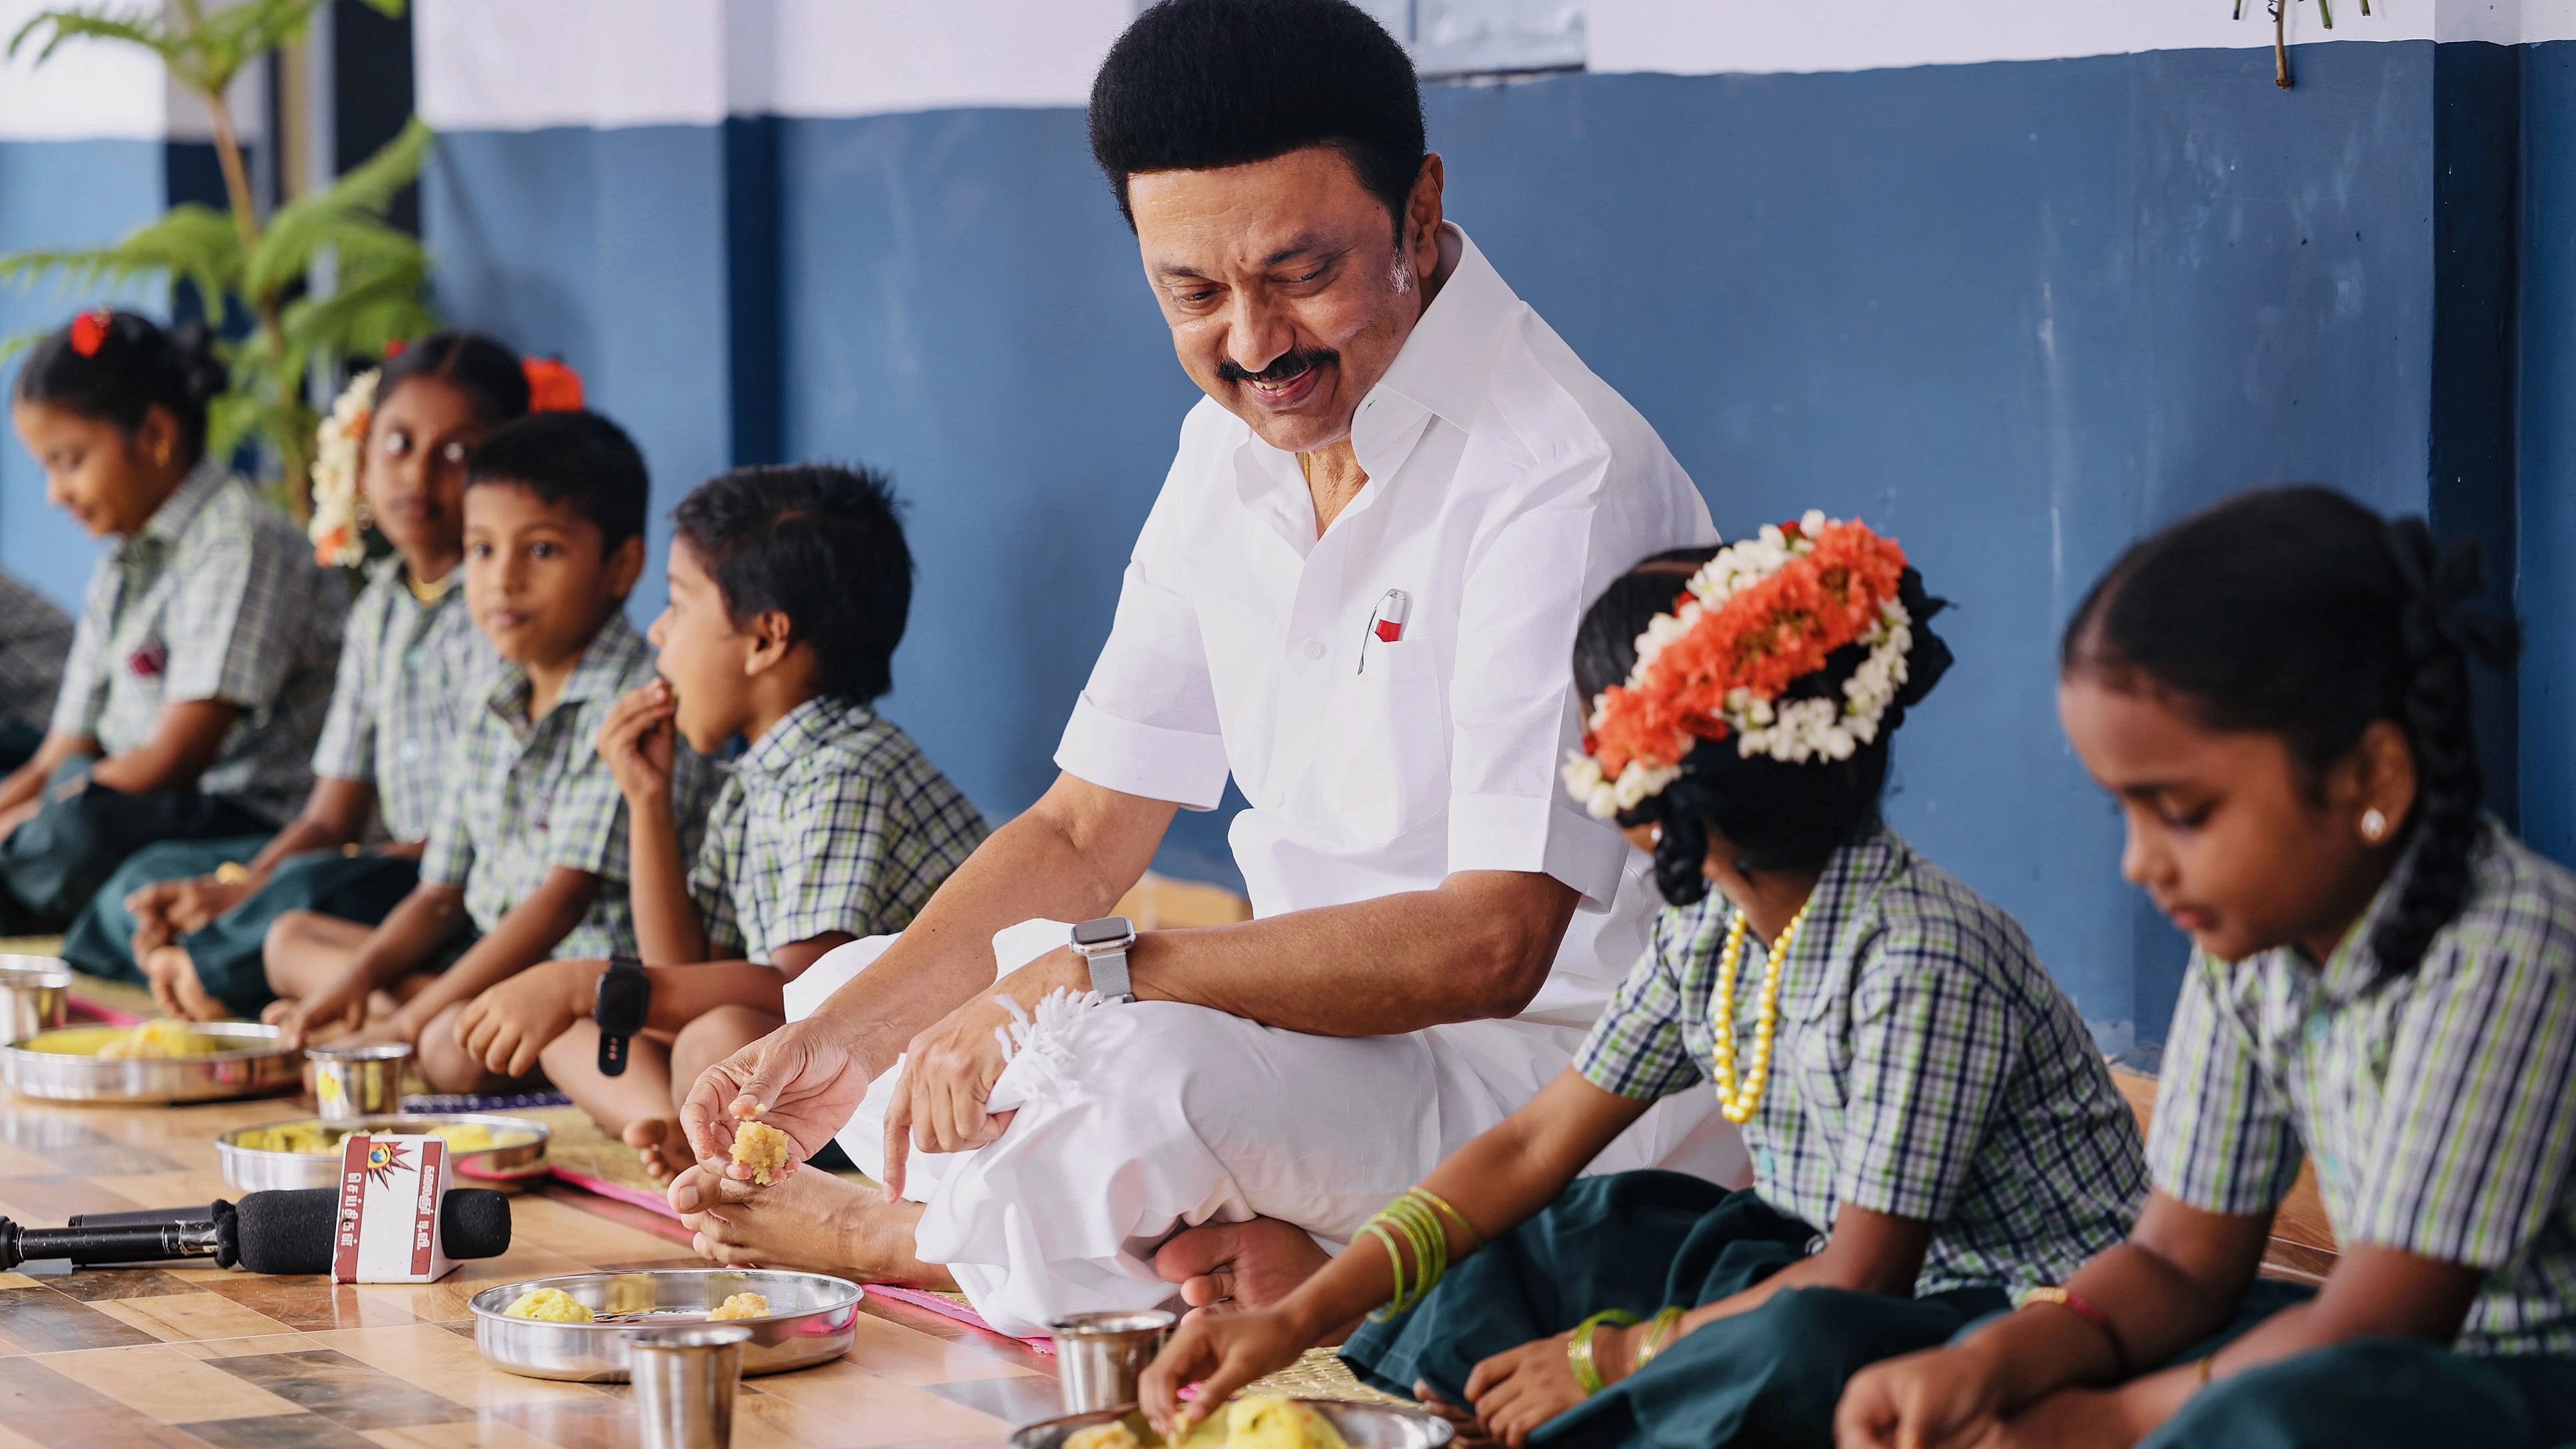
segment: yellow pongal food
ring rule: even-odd
[[[1226,1449],[1347,1449],[1345,1442],[1331,1423],[1310,1405],[1283,1397],[1251,1397],[1234,1400],[1229,1406]]]
[[[1123,1421],[1114,1421],[1078,1430],[1064,1438],[1062,1449],[1143,1449],[1143,1443],[1138,1434]]]
[[[766,1186],[774,1182],[782,1169],[792,1160],[792,1142],[782,1131],[757,1120],[750,1120],[738,1124],[731,1152],[731,1161],[749,1169],[756,1184]]]
[[[756,1292],[744,1292],[731,1295],[707,1316],[712,1321],[724,1321],[763,1318],[771,1314],[772,1308],[765,1296]]]
[[[356,1130],[316,1121],[282,1123],[272,1127],[245,1130],[234,1137],[235,1144],[245,1149],[309,1155],[335,1154]],[[454,1153],[469,1153],[522,1144],[530,1139],[524,1134],[499,1134],[483,1123],[453,1123],[432,1127],[427,1134],[441,1138]]]
[[[590,1309],[559,1289],[539,1288],[524,1293],[504,1309],[504,1316],[540,1321],[580,1323],[593,1322],[594,1316]]]
[[[87,1025],[46,1031],[22,1043],[26,1049],[54,1054],[92,1056],[112,1059],[175,1058],[218,1053],[244,1044],[196,1033],[185,1020],[159,1019],[134,1026]]]

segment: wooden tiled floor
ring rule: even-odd
[[[205,1267],[0,1274],[0,1449],[137,1449],[138,1445],[262,1449],[630,1449],[640,1433],[625,1389],[524,1379],[486,1366],[475,1350],[466,1299],[494,1282],[560,1273],[696,1264],[676,1223],[567,1189],[550,1186],[515,1199],[513,1250],[426,1286],[336,1286],[322,1279],[263,1277]],[[1011,1426],[1055,1413],[1056,1391],[1044,1359],[1019,1345],[904,1306],[872,1301],[863,1307],[854,1351],[829,1365],[744,1382],[733,1442],[742,1449],[997,1445]],[[221,1182],[212,1138],[223,1129],[300,1113],[292,1098],[175,1109],[63,1108],[0,1096],[0,1212],[30,1226],[58,1226],[70,1213],[198,1203],[239,1195]]]

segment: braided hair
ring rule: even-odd
[[[2296,486],[2253,491],[2194,515],[2132,546],[2095,585],[2069,623],[2061,644],[2061,673],[2132,693],[2151,692],[2179,697],[2212,729],[2275,733],[2315,778],[2349,755],[2373,721],[2392,720],[2405,734],[2419,781],[2417,798],[2394,838],[2412,851],[2399,897],[2374,930],[2371,946],[2383,974],[2412,971],[2437,932],[2458,916],[2469,894],[2472,857],[2482,829],[2482,785],[2471,714],[2470,663],[2505,665],[2519,646],[2514,623],[2464,606],[2481,588],[2477,546],[2464,538],[2443,549],[2421,517],[2390,521],[2328,487]]]
[[[1793,762],[1742,754],[1736,736],[1697,739],[1664,789],[1619,816],[1621,826],[1659,826],[1653,862],[1658,887],[1669,904],[1686,907],[1705,898],[1710,887],[1703,870],[1712,829],[1738,849],[1737,868],[1743,871],[1819,867],[1839,848],[1875,826],[1889,765],[1891,739],[1909,708],[1926,696],[1951,664],[1951,652],[1928,626],[1947,602],[1926,596],[1918,571],[1906,567],[1897,595],[1912,621],[1906,680],[1882,717],[1875,737],[1845,758]],[[1636,661],[1636,641],[1656,615],[1672,611],[1689,578],[1717,552],[1706,547],[1667,551],[1644,559],[1611,584],[1589,607],[1578,629],[1573,666],[1585,708],[1605,689],[1626,680]],[[1853,642],[1828,655],[1826,663],[1783,690],[1782,700],[1819,696],[1841,699],[1842,686],[1869,655],[1868,645]]]
[[[214,352],[212,335],[203,324],[191,322],[165,329],[135,312],[101,310],[84,313],[35,343],[16,380],[16,399],[59,407],[80,416],[109,422],[130,438],[156,406],[167,410],[177,426],[179,464],[192,468],[204,453],[209,403],[228,385],[227,369]]]

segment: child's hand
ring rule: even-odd
[[[1521,1449],[1538,1428],[1587,1397],[1575,1379],[1568,1355],[1570,1332],[1536,1340],[1485,1359],[1473,1371],[1465,1388],[1478,1419],[1495,1440],[1514,1449]],[[1605,1383],[1624,1377],[1631,1360],[1619,1330],[1603,1324],[1595,1329],[1592,1342],[1596,1365]]]
[[[1291,1366],[1313,1341],[1276,1309],[1226,1313],[1199,1311],[1189,1315],[1139,1380],[1139,1406],[1169,1442],[1176,1443],[1196,1424],[1248,1383]],[[1177,1397],[1183,1386],[1194,1381],[1202,1385],[1194,1399],[1185,1404]]]
[[[363,1026],[371,989],[355,972],[346,973],[323,990],[293,1003],[276,1021],[281,1028],[280,1046],[289,1051],[302,1048],[311,1034],[338,1029],[353,1031]]]
[[[1839,1449],[1956,1449],[1987,1444],[2002,1431],[2000,1395],[1995,1380],[1958,1349],[1946,1348],[1915,1352],[1865,1367],[1847,1383],[1835,1416],[1835,1441]]]
[[[487,989],[466,1006],[455,1023],[455,1041],[467,1054],[495,1074],[516,1079],[533,1070],[543,1049],[589,1012],[596,996],[596,984],[605,969],[603,962],[565,959],[543,962]]]
[[[676,740],[676,708],[668,682],[656,679],[624,695],[612,708],[598,731],[596,747],[630,803],[669,801]]]
[[[171,944],[150,950],[140,958],[140,966],[147,979],[156,1005],[165,1015],[195,1021],[222,1021],[231,1015],[229,1011],[205,992],[192,959],[184,949]]]

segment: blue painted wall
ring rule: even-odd
[[[2576,554],[2576,437],[2576,43],[2550,43],[2523,48],[2518,415],[2518,606],[2526,624],[2525,656],[2520,676],[2521,826],[2530,843],[2561,860],[2576,860],[2576,571],[2569,562]]]
[[[2117,824],[2063,748],[2051,705],[2053,631],[2093,576],[2137,531],[2250,484],[2320,478],[2389,508],[2424,509],[2434,443],[2436,47],[2403,43],[2305,46],[2298,90],[2277,92],[2263,51],[2191,51],[2038,63],[1771,77],[1576,76],[1430,92],[1432,141],[1450,160],[1452,210],[1526,297],[1661,428],[1731,534],[1814,503],[1892,527],[1958,609],[1943,621],[1963,660],[1899,747],[1898,828],[2020,914],[2091,1019],[2161,1032],[2183,949],[2116,877]],[[1179,371],[1072,110],[981,110],[843,120],[765,120],[719,128],[448,135],[427,184],[425,215],[448,314],[570,359],[652,454],[662,506],[735,454],[859,458],[892,470],[907,497],[923,577],[890,708],[994,815],[1022,809],[1051,776],[1048,755],[1112,612],[1118,566],[1161,478],[1191,387]],[[1185,820],[1164,866],[1223,879],[1222,816]],[[2523,423],[2525,456],[2561,445]]]
[[[167,200],[166,145],[142,140],[37,141],[0,141],[0,253],[35,248],[59,249],[108,244],[163,210]],[[0,564],[72,609],[77,608],[90,568],[102,548],[66,515],[46,504],[42,472],[12,435],[0,443]],[[0,283],[0,338],[57,325],[92,294],[66,291],[50,280],[27,286]],[[0,368],[0,385],[14,386],[15,364]]]

